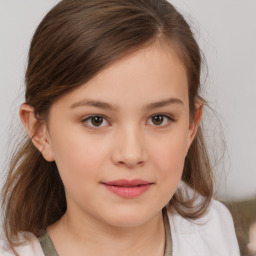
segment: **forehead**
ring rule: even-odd
[[[186,104],[188,100],[188,85],[186,71],[182,62],[176,53],[175,50],[170,47],[155,44],[149,47],[144,48],[129,55],[115,62],[100,72],[94,77],[90,81],[64,96],[61,100],[62,102],[83,100],[83,98],[92,98],[92,99],[110,102],[115,105],[130,106],[128,105],[138,106],[141,104],[147,104],[151,102],[169,98],[179,98]]]

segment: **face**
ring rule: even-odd
[[[50,110],[48,121],[49,148],[47,152],[48,160],[55,160],[65,187],[68,208],[67,212],[74,215],[80,213],[103,223],[115,226],[137,226],[149,220],[158,214],[173,196],[181,179],[185,157],[195,134],[196,125],[189,122],[188,84],[185,68],[173,50],[152,46],[132,54],[116,62],[101,72],[87,83],[61,98],[53,104]]]

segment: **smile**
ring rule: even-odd
[[[137,180],[119,180],[103,183],[102,183],[107,189],[115,194],[124,198],[135,198],[141,195],[149,189],[154,183],[152,183],[147,181],[141,180],[135,179]]]

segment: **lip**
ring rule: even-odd
[[[115,194],[124,198],[134,198],[138,197],[147,191],[154,183],[148,181],[137,179],[131,180],[127,180],[124,179],[120,180],[116,180],[108,182],[102,182],[102,183],[107,189]]]

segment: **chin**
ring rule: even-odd
[[[123,218],[116,218],[109,221],[109,223],[111,226],[118,227],[138,227],[142,225],[146,222],[145,219],[139,218],[132,218],[130,215],[129,217]]]
[[[112,210],[109,214],[105,214],[104,218],[106,222],[108,222],[109,225],[117,227],[137,227],[144,224],[146,222],[155,216],[155,213],[151,212],[148,212],[144,210],[120,209],[119,209],[114,212]]]

